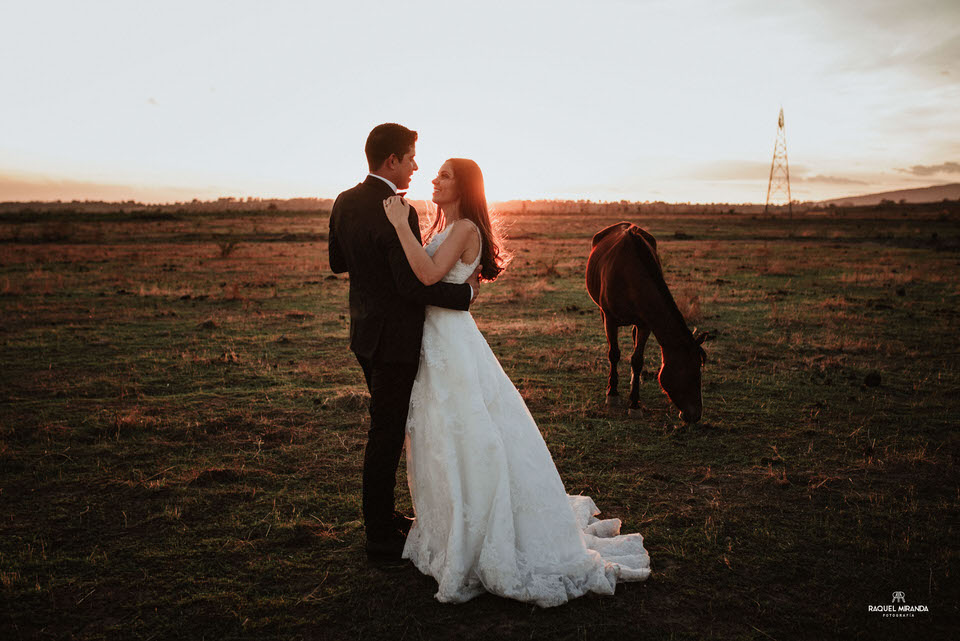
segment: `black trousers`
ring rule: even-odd
[[[363,514],[367,539],[385,539],[391,532],[397,469],[405,438],[405,429],[412,387],[420,363],[383,363],[356,355],[363,371],[370,394],[370,427],[364,455],[362,499]]]

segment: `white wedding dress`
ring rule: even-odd
[[[596,520],[599,511],[589,496],[568,496],[544,441],[519,392],[502,369],[469,312],[427,306],[419,370],[412,391],[406,435],[407,473],[416,517],[402,552],[420,571],[438,580],[437,600],[461,603],[486,592],[547,607],[559,605],[588,592],[613,595],[617,581],[642,581],[650,575],[650,562],[640,534],[619,535],[620,519]],[[463,284],[479,263],[479,255],[471,266],[458,261],[443,281]],[[432,256],[453,226],[447,226],[425,248]]]

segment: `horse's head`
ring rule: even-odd
[[[704,333],[682,348],[663,350],[663,363],[658,378],[661,387],[671,400],[680,410],[679,418],[688,424],[699,421],[702,414],[701,371],[706,359],[706,354],[702,346],[708,335]]]

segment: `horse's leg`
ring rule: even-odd
[[[634,350],[631,359],[631,385],[629,398],[630,402],[629,409],[634,410],[639,409],[639,385],[644,376],[643,365],[643,358],[645,346],[650,332],[650,328],[643,324],[638,324],[633,327]]]
[[[619,400],[617,367],[621,354],[618,344],[618,328],[615,322],[607,315],[601,311],[603,319],[605,332],[608,345],[608,359],[610,364],[610,368],[606,398],[606,403],[609,405],[617,404]]]

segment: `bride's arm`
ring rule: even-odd
[[[431,285],[440,281],[450,270],[464,251],[470,238],[470,225],[454,224],[453,229],[432,257],[426,251],[417,239],[408,223],[409,208],[407,204],[398,196],[384,200],[384,208],[397,233],[410,267],[419,280],[426,285]]]

